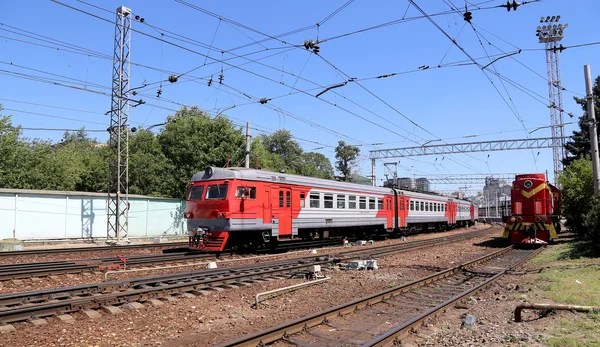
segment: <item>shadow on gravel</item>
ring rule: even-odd
[[[412,265],[408,266],[402,266],[403,268],[407,268],[419,270],[425,270],[434,272],[438,272],[448,269],[445,267],[440,267],[421,265]]]
[[[495,238],[478,243],[474,243],[473,245],[475,246],[493,248],[504,248],[510,246],[510,244],[508,240],[504,238],[500,237],[493,237]]]

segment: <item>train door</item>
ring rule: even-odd
[[[291,236],[292,232],[292,220],[291,197],[291,189],[287,188],[280,188],[278,197],[279,215],[278,221],[279,227],[279,236]]]

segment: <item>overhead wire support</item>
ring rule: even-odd
[[[548,138],[537,138],[506,140],[499,140],[475,142],[457,143],[409,147],[401,148],[373,150],[370,151],[370,159],[382,159],[404,157],[409,157],[431,155],[454,154],[472,152],[483,152],[507,150],[516,150],[546,148],[551,148],[555,145],[556,139],[552,137]]]
[[[130,70],[131,10],[124,6],[120,6],[116,11],[115,35],[112,80],[112,86],[109,133],[108,188],[107,242],[112,243],[118,243],[127,242],[128,232],[128,213],[129,209],[128,192],[128,185],[129,153],[128,149],[129,123],[129,100]]]

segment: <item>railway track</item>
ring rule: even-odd
[[[215,254],[182,252],[175,253],[144,255],[126,257],[126,265],[120,257],[112,257],[89,259],[43,262],[22,263],[14,264],[4,264],[0,265],[0,281],[16,280],[21,279],[39,278],[53,275],[87,273],[108,270],[114,270],[124,268],[134,268],[156,266],[168,263],[184,263],[202,260],[215,259]],[[309,242],[303,241],[293,242],[287,242],[272,250],[268,249],[262,250],[256,253],[261,254],[274,251],[280,252],[297,249],[332,246],[341,244],[341,240],[335,239],[330,240],[317,240]],[[443,237],[436,240],[444,240],[447,238]],[[360,248],[357,252],[361,252]]]
[[[208,290],[248,285],[256,281],[277,279],[308,270],[315,265],[327,266],[364,257],[376,257],[392,253],[453,242],[480,236],[488,229],[459,235],[378,247],[364,247],[338,253],[336,257],[330,256],[308,257],[220,269],[197,271],[90,284],[36,291],[0,295],[0,323],[4,324],[62,314],[138,301],[142,302],[175,294],[188,293],[195,295],[203,295]]]
[[[522,250],[508,247],[469,262],[431,275],[416,281],[325,310],[317,313],[221,344],[219,347],[232,346],[263,346],[271,343],[275,346],[387,346],[398,345],[411,329],[419,327],[425,319],[440,312],[453,303],[461,300],[486,287],[508,271],[536,254],[542,248],[535,250]]]
[[[129,250],[143,248],[164,248],[168,247],[179,248],[188,246],[188,241],[183,242],[159,243],[152,243],[116,246],[94,246],[84,247],[62,248],[40,249],[13,251],[0,251],[0,257],[30,255],[40,255],[62,253],[79,253],[83,252],[106,251],[108,250],[113,251]]]

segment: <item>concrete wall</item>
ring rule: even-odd
[[[15,237],[22,240],[78,239],[105,238],[107,231],[107,195],[100,193],[64,192],[45,191],[0,189],[0,239]],[[130,196],[129,225],[128,238],[183,235],[185,231],[183,215],[186,201],[175,199],[165,199],[140,196]]]

